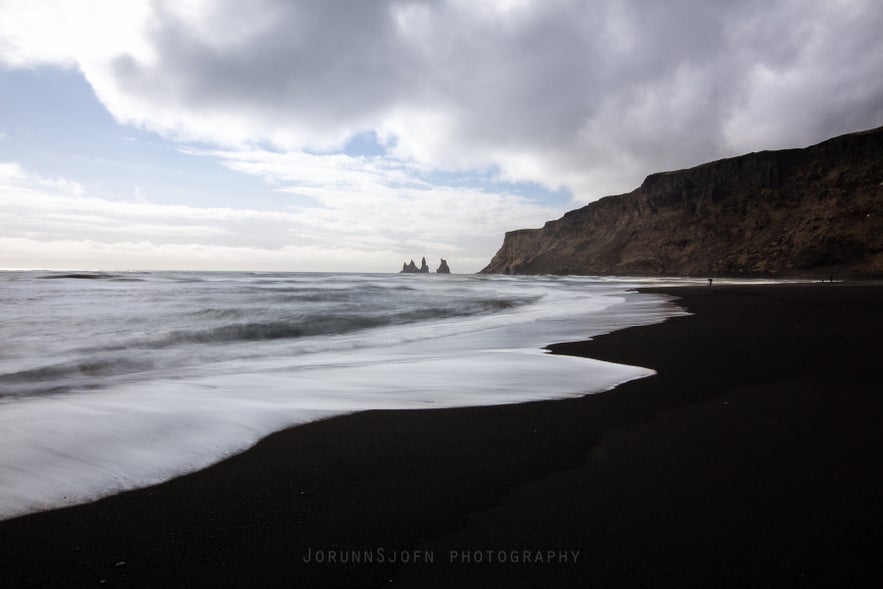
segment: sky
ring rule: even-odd
[[[444,257],[455,273],[476,272],[489,262],[509,230],[536,226],[604,196],[630,192],[648,175],[758,150],[808,146],[835,135],[883,126],[883,5],[877,0],[373,0],[0,0],[0,268],[135,270],[398,271],[404,261],[426,257],[433,271]]]

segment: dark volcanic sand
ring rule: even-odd
[[[659,375],[625,384],[610,392],[577,399],[497,407],[422,411],[374,411],[331,419],[274,434],[247,452],[208,469],[158,486],[119,495],[87,505],[0,522],[0,582],[5,587],[36,586],[183,586],[424,587],[793,586],[882,586],[883,578],[883,344],[883,287],[878,285],[814,284],[665,289],[696,315],[614,333],[592,341],[553,346],[558,351],[655,368]],[[417,565],[305,563],[307,555],[342,558],[353,551],[371,551],[375,559],[434,559]],[[546,551],[570,551],[567,562],[513,563],[501,561]]]

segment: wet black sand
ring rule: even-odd
[[[878,586],[883,574],[883,285],[836,284],[669,288],[694,315],[622,331],[585,342],[557,345],[555,351],[651,367],[659,375],[629,383],[607,393],[577,399],[496,407],[422,411],[374,411],[331,419],[273,434],[250,451],[195,474],[86,505],[0,522],[0,573],[4,587],[144,586],[437,587],[731,587]],[[374,563],[333,562],[357,557]]]

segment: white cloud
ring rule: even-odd
[[[123,241],[109,242],[86,239],[57,239],[45,241],[23,237],[0,237],[0,267],[14,269],[105,269],[128,270],[217,270],[290,271],[320,267],[327,271],[352,271],[354,266],[376,267],[387,261],[380,252],[364,252],[342,248],[329,250],[315,246],[286,246],[276,249],[241,246],[225,246],[200,243],[180,243],[158,244],[151,241]]]
[[[88,196],[88,189],[66,179],[44,179],[13,163],[0,163],[0,236],[0,267],[159,269],[267,269],[301,271],[396,271],[403,260],[423,256],[448,258],[455,272],[473,272],[483,267],[499,245],[502,233],[513,226],[536,225],[556,213],[516,195],[421,185],[417,180],[394,187],[408,177],[399,169],[388,170],[371,159],[340,156],[282,155],[253,149],[248,151],[206,152],[206,156],[220,157],[232,168],[280,183],[280,209],[272,211],[159,204],[136,200],[110,200]],[[305,206],[287,202],[289,192],[309,196],[312,202]],[[330,181],[317,181],[324,174]]]
[[[151,3],[146,0],[127,0],[123,2],[111,0],[53,0],[37,2],[26,0],[4,0],[0,6],[0,61],[12,67],[31,67],[45,64],[72,67],[99,67],[109,57],[121,54],[137,55],[140,60],[149,60],[152,56],[150,44],[144,29],[151,13]]]
[[[231,169],[259,176],[271,182],[284,184],[280,191],[309,197],[321,207],[309,210],[312,217],[325,219],[329,225],[346,225],[350,231],[369,233],[380,231],[386,234],[431,236],[437,242],[448,242],[448,251],[454,248],[450,242],[452,228],[467,240],[479,236],[489,237],[498,242],[503,228],[527,222],[535,226],[556,212],[552,209],[540,206],[523,197],[513,194],[434,185],[420,177],[419,172],[388,158],[338,155],[280,154],[254,149],[239,151],[190,152],[221,158]]]

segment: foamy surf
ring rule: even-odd
[[[548,354],[541,347],[554,342],[583,339],[629,326],[654,323],[684,312],[663,298],[627,292],[636,282],[610,279],[526,277],[153,273],[131,274],[51,274],[31,272],[0,274],[6,296],[2,326],[3,358],[0,364],[0,514],[2,518],[88,501],[116,492],[153,484],[206,466],[245,449],[272,431],[334,415],[370,409],[434,408],[501,404],[570,397],[608,390],[623,382],[653,374],[650,369]]]

